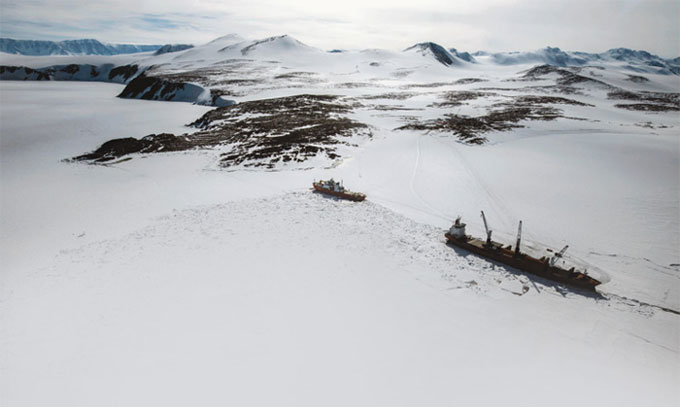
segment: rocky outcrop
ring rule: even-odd
[[[235,101],[225,98],[217,92],[213,92],[200,85],[188,82],[175,80],[159,76],[145,76],[146,69],[135,64],[118,66],[111,64],[105,64],[98,66],[87,64],[70,64],[68,65],[58,65],[35,69],[23,66],[0,66],[0,80],[38,80],[79,81],[98,81],[128,84],[118,97],[150,100],[173,101],[189,102],[204,105],[221,107],[233,105]]]
[[[111,140],[106,142],[96,150],[91,153],[75,157],[71,160],[78,161],[88,161],[102,163],[127,155],[135,153],[146,153],[164,151],[168,152],[173,151],[182,151],[194,147],[185,137],[166,133],[160,134],[152,134],[140,139],[136,139],[131,137]]]
[[[235,101],[223,98],[220,94],[213,93],[208,89],[196,84],[184,82],[177,82],[161,76],[146,76],[143,72],[127,84],[125,88],[117,97],[126,98],[132,98],[148,100],[177,101],[220,107],[234,105]]]
[[[154,54],[155,55],[160,55],[168,53],[177,52],[192,48],[194,47],[193,45],[189,44],[166,44],[157,50]]]
[[[24,66],[0,66],[0,80],[47,80],[70,81],[98,81],[120,83],[125,83],[133,77],[139,70],[138,65],[129,65],[116,67],[112,64],[104,64],[99,66],[88,64],[71,64],[67,65],[58,65],[35,69]]]
[[[220,164],[225,167],[237,166],[274,168],[282,163],[301,163],[317,155],[332,160],[340,158],[339,146],[353,146],[353,137],[372,137],[368,125],[349,119],[346,115],[352,112],[356,105],[354,100],[346,100],[334,95],[310,95],[304,94],[280,98],[256,100],[209,111],[191,125],[198,128],[197,132],[177,136],[170,134],[152,134],[140,139],[130,138],[115,139],[107,142],[93,152],[73,158],[74,161],[88,161],[92,163],[103,163],[132,154],[176,151],[223,146],[229,149],[220,155]],[[152,87],[159,82],[144,83]],[[158,87],[153,94],[160,92]]]

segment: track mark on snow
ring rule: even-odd
[[[440,217],[449,221],[453,218],[434,207],[424,200],[420,194],[416,191],[415,186],[415,181],[420,165],[421,150],[420,143],[420,138],[424,136],[416,136],[416,157],[412,174],[410,182],[410,189],[413,195],[430,210],[437,213],[430,213],[433,215]]]

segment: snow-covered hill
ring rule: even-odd
[[[34,56],[57,55],[109,55],[126,54],[153,51],[159,49],[162,45],[144,45],[122,44],[106,44],[94,39],[68,40],[56,42],[52,41],[30,40],[18,40],[7,38],[0,38],[0,52],[15,54]]]

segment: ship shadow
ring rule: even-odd
[[[316,190],[312,190],[312,193],[322,198],[329,200],[337,201],[341,201],[342,199],[335,196],[322,193]]]
[[[541,289],[535,283],[539,283],[543,286],[552,288],[563,297],[567,298],[567,294],[575,294],[580,296],[597,300],[607,300],[607,298],[597,291],[584,289],[570,286],[522,271],[515,268],[491,259],[486,258],[475,254],[447,242],[446,244],[449,248],[453,249],[456,254],[464,258],[470,256],[481,259],[495,266],[496,268],[500,268],[515,276],[523,276],[527,277],[535,289],[540,293]]]
[[[351,200],[338,197],[331,195],[325,194],[321,192],[316,190],[312,190],[312,193],[325,199],[339,202],[342,201],[342,202],[347,201],[352,202]]]

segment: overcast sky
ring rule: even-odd
[[[247,38],[260,38],[287,33],[303,42],[323,49],[340,48],[348,49],[381,48],[400,50],[417,42],[431,41],[466,51],[484,50],[495,51],[531,50],[554,45],[565,50],[597,52],[616,47],[644,49],[665,57],[680,57],[680,0],[352,0],[326,1],[318,0],[276,1],[268,0],[0,0],[0,36],[21,39],[44,39],[53,40],[92,38],[111,43],[190,43],[199,44],[229,33],[237,33]]]

